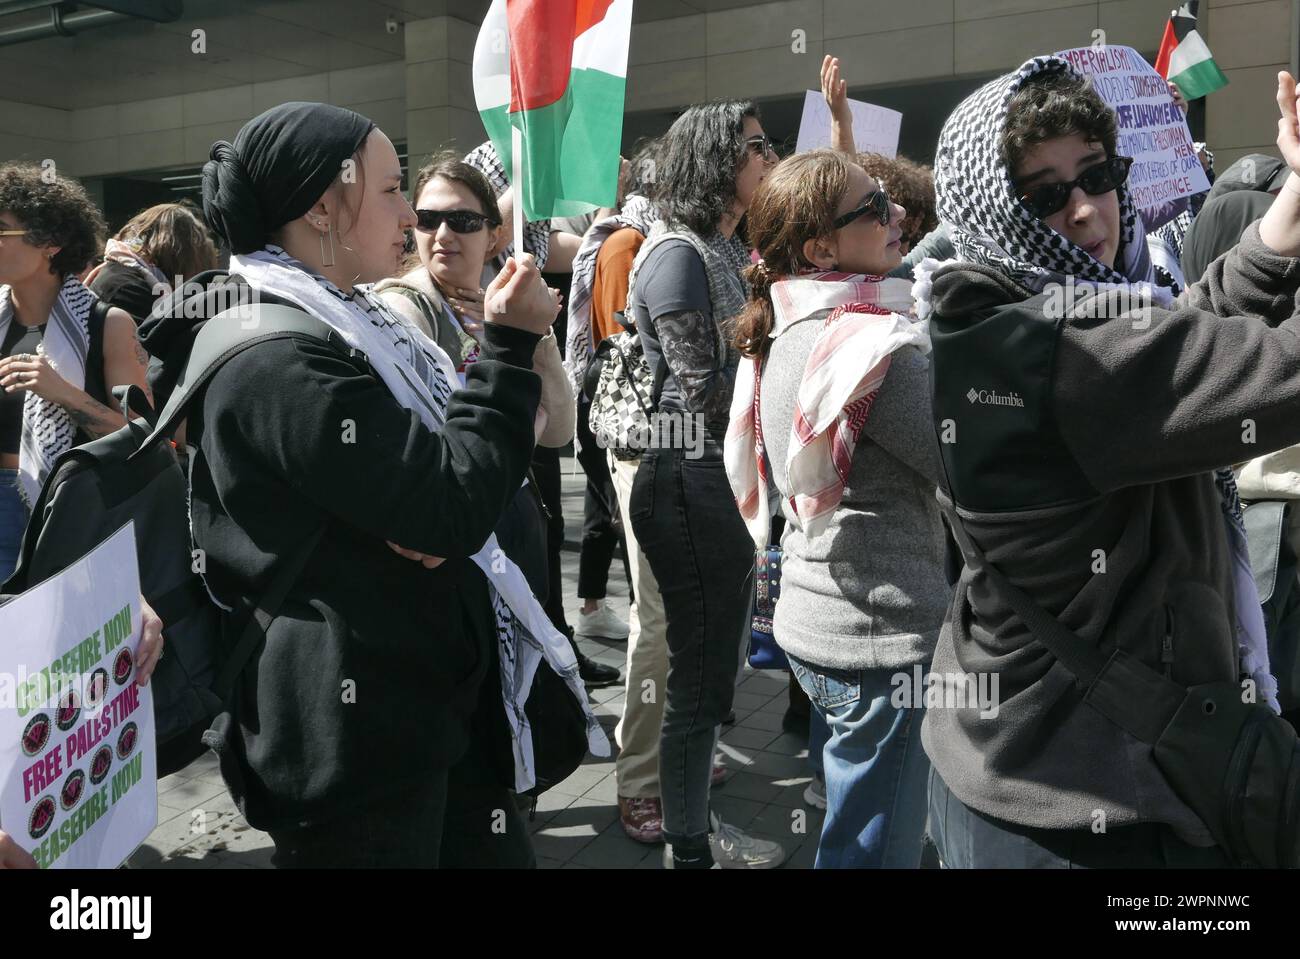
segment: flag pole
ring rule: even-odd
[[[514,248],[517,262],[519,255],[525,252],[524,243],[524,197],[522,171],[523,136],[520,128],[512,124],[512,184],[514,188],[513,219]]]

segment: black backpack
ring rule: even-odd
[[[356,356],[325,323],[299,310],[276,304],[262,304],[247,312],[220,314],[202,326],[169,402],[155,421],[143,392],[134,386],[113,391],[129,421],[123,429],[61,454],[45,481],[25,533],[17,569],[3,587],[7,594],[22,592],[66,568],[129,521],[134,521],[142,594],[164,622],[165,652],[150,683],[154,690],[159,775],[166,775],[185,767],[205,750],[201,735],[224,709],[237,678],[262,639],[266,627],[304,567],[324,530],[319,531],[285,560],[255,608],[245,611],[234,650],[226,656],[218,607],[212,602],[195,567],[188,518],[188,487],[170,438],[188,406],[224,363],[242,351],[269,340],[296,337],[328,342],[355,360]]]

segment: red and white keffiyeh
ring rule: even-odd
[[[806,361],[793,416],[786,463],[790,502],[807,538],[819,536],[840,503],[858,438],[891,362],[892,352],[908,344],[929,352],[928,326],[911,318],[910,282],[905,280],[832,272],[806,274],[773,283],[771,291],[775,317],[771,338],[779,337],[795,322],[830,308]],[[761,427],[761,364],[746,356],[738,369],[724,450],[725,466],[739,510],[758,549],[768,546],[771,512],[768,499],[769,474]]]

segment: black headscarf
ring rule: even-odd
[[[243,125],[232,144],[223,140],[215,142],[202,172],[203,211],[209,225],[235,255],[262,249],[271,232],[306,213],[323,195],[343,169],[343,163],[354,155],[376,124],[353,111],[326,104],[306,102],[286,102],[270,109]]]

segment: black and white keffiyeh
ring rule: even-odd
[[[57,458],[72,446],[77,429],[65,408],[28,391],[24,400],[19,458],[19,494],[30,510],[36,501],[42,485]],[[87,357],[89,349],[89,314],[97,297],[74,276],[68,276],[64,281],[52,307],[38,351],[61,377],[78,390],[84,388]],[[0,342],[15,319],[10,286],[0,286]]]
[[[595,223],[588,229],[574,258],[568,305],[569,311],[564,364],[576,396],[581,392],[583,374],[594,352],[591,316],[591,306],[597,259],[601,248],[606,240],[621,229],[631,228],[647,236],[659,217],[653,203],[638,194],[627,197],[621,212]]]
[[[308,269],[278,246],[268,246],[263,250],[231,257],[230,273],[243,277],[255,290],[283,298],[327,323],[352,348],[363,352],[400,405],[417,412],[428,429],[439,432],[445,423],[447,402],[458,379],[452,359],[420,330],[389,309],[368,287],[356,287],[351,295]],[[531,591],[523,574],[499,547],[494,533],[472,558],[488,579],[497,624],[503,698],[511,732],[515,763],[516,791],[531,789],[535,779],[531,733],[524,709],[537,667],[544,661],[565,680],[586,715],[589,748],[595,756],[609,755],[609,743],[589,706],[574,653],[565,637],[556,630]]]
[[[1028,78],[1041,74],[1074,71],[1067,61],[1054,56],[1040,56],[1027,61],[1017,70],[984,85],[953,110],[941,133],[935,163],[935,184],[938,218],[947,223],[958,260],[993,267],[1032,291],[1040,292],[1050,283],[1064,284],[1067,275],[1102,290],[1123,286],[1147,303],[1167,305],[1174,299],[1170,288],[1158,283],[1145,240],[1146,229],[1126,184],[1118,188],[1121,235],[1114,268],[1108,267],[1033,216],[1018,200],[1011,174],[1000,156],[999,143],[1007,118],[1008,103]],[[918,314],[924,317],[929,311],[929,274],[941,264],[931,260],[918,266]]]

